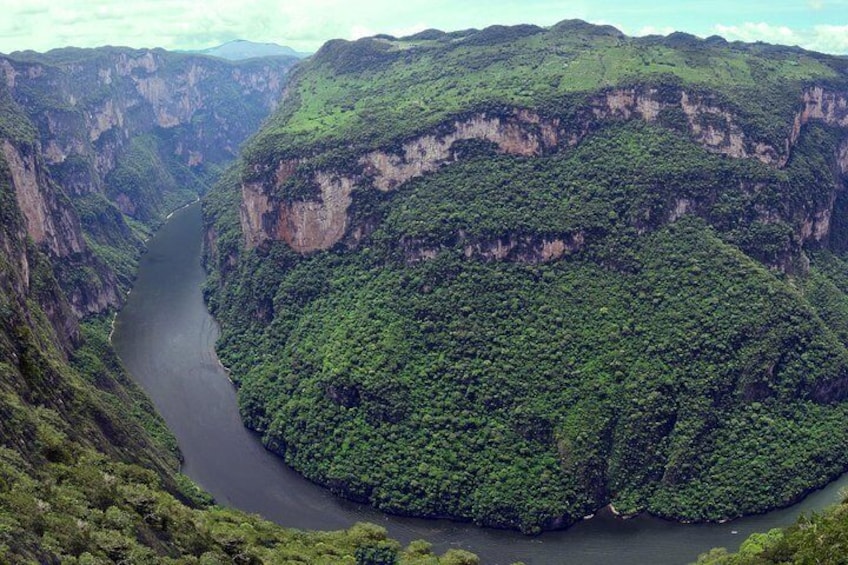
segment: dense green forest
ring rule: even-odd
[[[728,553],[724,548],[717,548],[700,556],[696,565],[762,565],[800,563],[844,563],[846,558],[846,544],[848,540],[848,516],[846,516],[846,501],[819,513],[801,516],[794,526],[783,529],[774,529],[764,533],[753,534],[743,542],[737,553]]]
[[[129,290],[145,240],[175,207],[196,199],[220,172],[220,161],[191,167],[173,151],[182,133],[138,125],[121,152],[108,134],[93,151],[74,154],[61,162],[52,162],[42,149],[55,141],[55,123],[66,138],[90,140],[82,120],[85,109],[65,107],[61,97],[68,72],[97,74],[97,66],[127,55],[128,49],[69,50],[22,56],[47,67],[34,77],[48,76],[47,84],[24,84],[13,94],[6,79],[0,79],[0,487],[0,563],[139,564],[308,563],[474,565],[478,558],[458,549],[437,557],[426,542],[417,540],[404,549],[379,526],[361,523],[339,532],[307,532],[283,528],[252,515],[218,506],[181,472],[177,442],[147,398],[123,368],[108,339],[118,291]],[[245,95],[241,88],[217,88],[215,105],[227,105],[227,98]],[[111,82],[110,90],[87,93],[116,101],[120,88]],[[115,158],[102,186],[94,169]],[[261,107],[248,108],[258,123]],[[94,80],[72,86],[93,89]],[[47,233],[42,241],[34,241],[40,229]]]
[[[440,558],[433,554],[426,542],[415,542],[402,549],[381,527],[362,523],[340,532],[306,532],[284,529],[254,516],[212,505],[212,500],[183,475],[177,474],[176,443],[141,392],[123,372],[107,340],[108,320],[92,320],[83,327],[82,345],[74,352],[70,366],[60,361],[61,355],[49,348],[46,335],[33,336],[17,317],[24,314],[16,310],[0,337],[5,354],[10,347],[24,356],[18,368],[3,361],[0,372],[4,384],[0,408],[4,414],[0,455],[0,554],[4,563],[202,563],[348,563],[352,565],[388,563],[472,565],[478,561],[465,551],[450,551]]]
[[[793,169],[779,173],[761,165],[715,157],[666,130],[635,124],[605,131],[570,154],[542,159],[480,158],[414,182],[388,196],[375,193],[362,206],[381,225],[355,253],[339,249],[302,257],[278,245],[243,257],[246,278],[211,300],[229,330],[221,344],[224,361],[239,379],[242,410],[248,425],[263,432],[267,445],[308,476],[346,495],[394,512],[465,517],[486,524],[539,530],[563,515],[570,522],[610,501],[623,513],[646,510],[668,517],[717,520],[789,503],[808,487],[834,477],[845,465],[844,405],[825,402],[821,385],[848,371],[848,354],[833,330],[848,321],[829,309],[826,323],[803,295],[803,280],[789,281],[743,253],[769,258],[791,248],[792,227],[740,222],[757,206],[794,186]],[[468,241],[490,241],[500,237],[552,238],[581,232],[586,245],[567,258],[547,264],[484,261],[464,253]],[[690,217],[640,233],[632,223],[652,216],[659,225],[669,201],[683,196],[712,203],[702,218]],[[722,198],[722,191],[741,177],[765,184],[759,193]],[[408,262],[409,243],[440,250],[434,260]],[[811,271],[818,287],[832,284],[825,271]]]
[[[20,324],[14,329],[5,323],[0,340],[4,348],[18,349],[24,357],[18,367],[0,363],[4,389],[2,400],[4,446],[0,447],[0,554],[5,563],[55,562],[88,564],[105,563],[347,563],[353,564],[388,563],[472,565],[478,561],[470,553],[455,550],[437,558],[425,542],[415,542],[405,549],[387,537],[384,528],[364,523],[340,532],[304,532],[281,528],[252,515],[212,505],[213,500],[177,471],[176,443],[145,397],[123,372],[107,340],[108,319],[92,320],[83,327],[82,342],[67,366],[46,344],[48,336],[35,336],[16,318],[24,313],[15,311],[10,322]]]
[[[209,251],[207,298],[224,331],[218,350],[238,385],[242,416],[287,463],[337,493],[401,515],[450,516],[531,532],[569,524],[609,502],[623,514],[642,512],[683,520],[721,520],[788,504],[845,470],[848,365],[842,176],[834,160],[846,132],[834,123],[810,122],[790,147],[787,141],[805,87],[844,88],[845,61],[789,48],[697,40],[679,33],[665,38],[629,39],[610,29],[567,22],[544,30],[532,26],[330,43],[296,72],[288,102],[247,145],[242,165],[228,172],[203,203],[215,244]],[[507,155],[485,139],[455,142],[446,165],[387,191],[375,189],[359,155],[378,148],[397,155],[403,143],[422,135],[443,136],[461,119],[481,110],[505,120],[517,107],[538,111],[561,129],[588,128],[577,141],[534,156]],[[614,86],[638,85],[670,98],[697,94],[720,108],[722,124],[737,123],[747,138],[789,150],[784,164],[722,155],[722,147],[704,147],[680,109],[670,108],[649,123],[620,116],[587,121],[597,95]],[[290,204],[320,202],[315,171],[354,179],[343,238],[328,249],[299,254],[277,238],[297,218],[284,216]],[[258,247],[244,249],[241,185],[260,186],[271,207],[261,221],[284,226]],[[299,159],[294,175],[280,182],[280,159]]]

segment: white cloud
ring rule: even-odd
[[[765,23],[758,23],[748,22],[741,25],[732,25],[728,26],[720,24],[716,24],[715,28],[718,34],[729,40],[739,40],[747,42],[762,41],[771,43],[786,44],[792,45],[800,42],[801,38],[797,33],[787,26],[776,26]]]
[[[651,25],[647,25],[639,29],[634,35],[640,37],[651,35],[661,35],[665,36],[670,34],[676,31],[675,28],[668,26],[662,27],[658,27]]]
[[[775,26],[764,23],[755,23],[749,22],[739,25],[732,25],[728,26],[719,24],[715,26],[716,32],[729,40],[739,40],[747,42],[762,41],[770,43],[789,45],[797,45],[806,49],[828,53],[843,54],[848,54],[848,25],[818,25],[808,29],[795,29],[785,26]]]
[[[549,25],[568,17],[587,17],[584,6],[587,0],[535,0],[519,3],[512,0],[487,0],[460,3],[453,0],[305,0],[203,0],[145,0],[138,2],[123,0],[0,0],[0,52],[28,49],[45,50],[71,43],[83,47],[111,44],[138,47],[193,48],[206,47],[236,38],[277,42],[302,50],[315,50],[325,41],[338,37],[349,38],[380,33],[403,36],[431,27],[450,30],[499,24],[533,23]]]
[[[820,25],[815,26],[810,41],[803,46],[813,50],[831,53],[848,54],[848,25]]]
[[[707,36],[713,31],[732,40],[757,41],[792,44],[829,52],[848,53],[848,34],[846,30],[848,7],[846,0],[794,0],[791,11],[779,2],[775,3],[774,14],[783,15],[786,25],[756,23],[756,15],[750,16],[753,22],[713,26],[705,14],[706,4],[694,3],[692,10],[672,10],[664,0],[651,0],[650,6],[617,0],[602,3],[585,0],[474,0],[466,3],[453,0],[256,0],[146,0],[135,2],[124,0],[0,0],[0,52],[28,49],[44,50],[69,44],[88,48],[104,44],[188,49],[207,47],[237,38],[280,43],[302,50],[315,50],[324,42],[335,37],[352,38],[383,33],[404,37],[432,26],[447,31],[498,24],[533,23],[546,26],[567,18],[580,18],[598,23],[609,23],[631,35],[668,34],[676,29]],[[757,14],[765,10],[764,3],[752,3],[746,13]],[[818,22],[831,24],[815,26],[803,15],[817,13]],[[708,17],[720,20],[728,9],[718,9]],[[738,17],[738,11],[727,17]]]

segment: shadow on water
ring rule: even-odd
[[[819,510],[838,499],[838,490],[848,482],[846,476],[789,508],[724,524],[685,525],[644,516],[622,521],[604,512],[567,530],[529,537],[513,532],[480,528],[463,523],[395,517],[336,497],[293,472],[281,460],[264,449],[256,436],[242,426],[237,409],[235,392],[213,350],[219,329],[203,304],[201,288],[205,275],[200,263],[202,222],[198,203],[177,212],[150,242],[128,302],[116,319],[113,343],[128,370],[147,392],[177,438],[185,459],[183,471],[210,492],[219,503],[257,513],[284,526],[306,529],[340,529],[362,520],[384,525],[393,537],[405,542],[418,538],[428,539],[439,553],[455,546],[478,553],[485,563],[504,564],[520,560],[529,565],[559,563],[679,564],[694,561],[698,554],[716,546],[736,549],[748,534],[792,523],[802,511]]]

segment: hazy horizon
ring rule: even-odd
[[[179,50],[204,49],[238,39],[284,45],[299,51],[314,51],[331,38],[353,39],[383,33],[402,37],[431,27],[448,31],[499,24],[510,25],[525,23],[548,26],[565,19],[579,18],[592,23],[613,25],[628,35],[667,34],[677,30],[699,36],[719,35],[729,40],[756,41],[793,45],[833,54],[848,54],[848,0],[809,0],[774,2],[754,1],[743,4],[726,0],[710,2],[670,2],[666,0],[630,2],[619,0],[603,2],[548,0],[468,2],[460,4],[445,0],[408,0],[402,4],[385,0],[370,0],[353,4],[339,0],[316,0],[295,4],[278,0],[248,0],[237,5],[223,0],[209,0],[202,4],[186,0],[156,0],[132,4],[113,0],[0,0],[5,16],[0,23],[0,52],[7,53],[28,49],[42,51],[68,46],[89,47],[108,45]]]

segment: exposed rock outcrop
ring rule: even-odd
[[[116,278],[109,268],[93,255],[87,247],[76,211],[60,189],[50,178],[41,162],[37,147],[5,140],[2,143],[2,155],[9,169],[10,187],[14,193],[27,235],[39,248],[47,253],[56,263],[59,282],[63,283],[67,302],[60,305],[53,300],[42,300],[42,307],[57,329],[57,334],[73,336],[78,332],[75,321],[70,322],[65,312],[68,304],[75,316],[79,318],[119,306],[122,302]],[[19,262],[23,280],[28,286],[29,266],[25,252]],[[70,274],[75,269],[92,274],[84,280]]]
[[[519,110],[510,115],[503,116],[479,114],[468,119],[454,122],[450,133],[443,135],[425,135],[404,143],[400,154],[389,153],[382,151],[373,151],[360,159],[364,174],[373,178],[373,187],[385,191],[392,190],[411,179],[435,170],[456,159],[452,149],[458,140],[484,140],[495,144],[501,153],[536,157],[546,150],[554,149],[557,145],[559,120],[543,120],[539,115],[526,110]]]
[[[37,162],[37,153],[34,147],[17,147],[5,139],[2,144],[3,155],[11,171],[12,183],[19,207],[24,217],[28,234],[34,242],[45,247],[56,257],[64,257],[74,253],[81,253],[86,249],[77,217],[70,207],[59,205],[57,188],[51,185],[43,169]]]
[[[583,232],[578,231],[568,235],[551,238],[513,235],[503,238],[498,238],[492,241],[469,241],[465,233],[461,232],[456,235],[457,242],[462,244],[463,254],[469,258],[478,258],[484,261],[498,261],[505,260],[531,264],[543,263],[556,260],[580,250],[584,246],[585,238]],[[434,246],[429,246],[423,242],[414,240],[405,240],[400,243],[408,264],[435,258],[445,248]]]
[[[278,196],[279,190],[306,160],[291,159],[263,166],[270,172],[262,179],[243,183],[241,219],[246,245],[250,248],[269,240],[283,240],[297,252],[306,253],[328,248],[341,241],[351,226],[346,212],[358,190],[393,190],[414,178],[436,171],[458,159],[455,148],[458,141],[477,140],[492,143],[501,154],[537,156],[578,144],[603,122],[637,119],[653,122],[660,120],[664,111],[673,110],[683,114],[691,139],[708,150],[735,158],[753,158],[775,167],[785,166],[805,124],[815,119],[832,126],[848,127],[848,95],[813,87],[801,93],[802,109],[786,123],[792,124],[783,147],[776,147],[746,134],[733,112],[706,96],[681,89],[671,92],[651,87],[610,89],[593,97],[575,119],[564,121],[560,118],[543,116],[524,107],[465,115],[402,143],[398,150],[372,150],[361,156],[355,169],[344,171],[319,170],[311,173],[313,184],[320,188],[317,199],[292,202]],[[806,218],[798,235],[802,242],[810,239],[821,241],[827,237],[833,202],[828,209],[805,210]],[[524,254],[511,252],[515,245],[499,241],[478,244],[480,256],[524,260]],[[668,214],[672,221],[693,208],[694,202],[678,201]],[[433,249],[422,249],[410,253],[409,259],[414,261],[432,255]],[[839,160],[843,173],[848,165],[848,149],[843,144]],[[775,221],[771,211],[763,210],[765,221]],[[530,253],[531,260],[540,253]]]
[[[27,324],[34,323],[28,301],[37,302],[53,328],[51,336],[34,336],[38,338],[46,338],[60,346],[61,352],[69,352],[79,339],[79,327],[75,315],[61,290],[56,287],[56,280],[45,267],[46,259],[34,242],[28,226],[34,222],[25,217],[21,208],[16,184],[22,182],[20,170],[15,170],[21,163],[9,162],[9,157],[21,159],[21,154],[27,152],[4,140],[0,158],[0,195],[5,199],[4,208],[0,213],[3,220],[0,224],[0,309],[5,317],[17,315],[23,317]],[[50,210],[41,210],[45,215],[51,221]],[[46,239],[47,230],[40,226]],[[37,184],[25,190],[39,188]],[[32,178],[26,178],[26,182],[32,182]],[[48,247],[41,246],[46,252]]]
[[[297,61],[291,57],[234,63],[207,57],[171,54],[161,50],[134,50],[123,48],[104,48],[96,50],[71,50],[73,58],[59,52],[22,57],[0,56],[0,95],[14,107],[18,123],[29,121],[36,136],[27,134],[26,140],[0,137],[0,150],[9,167],[11,182],[28,236],[58,264],[59,279],[74,313],[80,317],[120,305],[122,296],[115,273],[87,247],[83,231],[102,245],[137,246],[132,232],[116,210],[98,211],[109,196],[122,214],[146,221],[156,217],[149,211],[166,203],[159,178],[147,170],[158,167],[179,189],[186,170],[221,166],[234,157],[238,147],[277,105],[288,69]],[[85,199],[81,206],[97,229],[81,222],[76,207],[77,199]],[[99,215],[109,216],[108,225],[100,225]],[[130,173],[112,175],[120,166]],[[146,176],[152,178],[151,187],[143,186]]]
[[[827,91],[817,86],[807,90],[803,93],[802,100],[803,107],[795,116],[791,131],[786,141],[785,153],[779,163],[782,167],[788,160],[792,149],[795,145],[801,133],[802,127],[811,121],[815,120],[824,122],[825,124],[843,127],[848,127],[848,94]]]
[[[844,139],[840,146],[837,153],[837,165],[839,172],[843,175],[848,175],[848,139]]]

